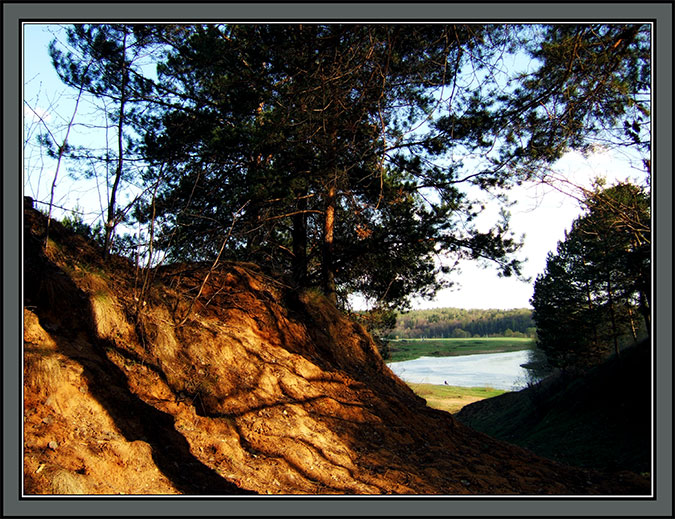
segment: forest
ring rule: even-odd
[[[605,351],[607,343],[616,351],[627,325],[635,338],[639,333],[638,314],[649,330],[651,122],[651,28],[648,24],[77,24],[65,26],[52,41],[49,51],[57,75],[70,92],[73,112],[44,118],[37,98],[24,100],[26,111],[34,116],[25,120],[26,187],[48,178],[48,193],[32,191],[32,203],[52,221],[59,211],[66,226],[98,241],[105,255],[125,255],[143,275],[137,300],[144,301],[152,267],[196,261],[209,266],[209,276],[228,261],[251,262],[280,277],[293,289],[318,291],[346,312],[354,296],[367,302],[370,310],[359,318],[372,333],[402,337],[511,334],[537,335],[551,353],[565,347],[565,330],[584,330],[580,350]],[[576,198],[588,215],[581,230],[569,233],[574,252],[559,251],[559,257],[575,256],[562,267],[554,259],[536,283],[533,312],[488,313],[448,310],[406,314],[415,298],[432,299],[439,290],[453,285],[458,261],[468,260],[493,268],[502,276],[522,276],[521,238],[510,226],[509,189],[528,183],[562,190]],[[590,190],[557,176],[555,164],[571,150],[587,154],[612,149],[627,153],[645,176],[642,186],[606,187],[600,178]],[[58,207],[59,194],[74,183],[92,183],[98,195],[93,207]],[[487,229],[475,222],[489,208],[499,214]],[[76,137],[79,131],[93,138],[85,143]]]
[[[414,310],[397,316],[396,325],[387,338],[401,339],[406,338],[462,338],[495,336],[510,337],[524,337],[535,338],[536,330],[531,309],[513,309],[507,310],[487,309],[438,308],[426,310]]]

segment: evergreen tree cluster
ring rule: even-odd
[[[346,306],[349,296],[357,293],[372,303],[375,314],[389,319],[393,310],[408,309],[413,297],[431,298],[441,288],[451,285],[452,265],[462,258],[495,265],[502,276],[520,276],[520,263],[515,256],[522,244],[510,229],[507,210],[487,231],[474,223],[487,203],[505,203],[509,188],[531,179],[570,150],[590,151],[599,141],[605,146],[630,146],[649,156],[651,26],[643,24],[280,24],[75,24],[68,29],[67,50],[55,42],[50,49],[56,70],[66,84],[98,101],[113,144],[94,151],[63,145],[59,150],[104,178],[105,207],[101,215],[104,251],[115,250],[116,228],[123,221],[140,229],[124,238],[138,258],[142,247],[151,266],[154,254],[163,253],[167,261],[208,261],[215,267],[225,259],[256,262],[286,276],[289,283],[299,288],[316,287],[337,304]],[[475,336],[493,333],[490,327],[462,322],[462,330]],[[137,193],[130,204],[120,207],[120,192],[132,185]],[[520,320],[505,327],[515,333],[529,333]],[[529,60],[528,70],[510,69],[518,57]]]
[[[650,198],[645,190],[631,184],[623,183],[606,189],[600,186],[586,198],[586,214],[576,220],[563,241],[559,242],[556,253],[549,253],[545,272],[537,277],[531,302],[538,333],[538,347],[545,352],[550,364],[555,367],[586,367],[600,362],[611,353],[619,354],[622,346],[635,343],[650,333],[651,280],[651,221]]]

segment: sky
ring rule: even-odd
[[[512,189],[509,194],[511,200],[516,203],[511,208],[511,228],[517,236],[524,235],[522,248],[517,254],[518,258],[524,260],[522,272],[524,278],[530,278],[530,283],[514,278],[498,277],[495,267],[482,268],[472,262],[463,262],[460,266],[461,272],[452,276],[459,286],[440,291],[432,301],[416,301],[414,308],[428,308],[447,307],[493,309],[530,308],[529,301],[533,293],[533,284],[537,275],[544,272],[548,253],[556,250],[558,242],[564,239],[566,231],[570,229],[572,222],[582,214],[582,207],[574,197],[549,186],[531,184]],[[631,179],[637,183],[642,177],[623,158],[607,153],[598,153],[586,159],[577,153],[568,153],[556,166],[558,173],[579,185],[590,188],[595,177],[605,177],[609,183]]]
[[[581,214],[581,208],[577,200],[550,187],[539,185],[526,185],[509,191],[509,197],[516,204],[511,207],[511,228],[517,236],[524,235],[524,245],[517,257],[524,260],[523,276],[531,280],[527,282],[514,278],[499,278],[494,267],[481,268],[473,262],[464,262],[459,265],[460,271],[452,274],[453,288],[440,291],[432,301],[414,300],[413,309],[445,307],[498,309],[528,308],[536,276],[544,271],[548,252],[554,251],[575,218]],[[56,125],[58,114],[67,119],[72,115],[73,100],[64,95],[64,88],[53,70],[47,49],[53,34],[43,31],[40,26],[26,26],[24,54],[24,99],[29,101],[33,109],[50,124]],[[643,179],[626,158],[607,152],[597,152],[586,159],[575,153],[568,153],[556,166],[556,171],[563,177],[585,187],[590,187],[593,179],[599,176],[607,178],[609,185],[618,180],[630,179],[641,183]],[[59,177],[65,180],[60,183],[55,204],[65,207],[93,205],[92,218],[105,201],[105,195],[83,181],[68,182],[64,172],[59,171]],[[25,175],[24,193],[40,200],[48,200],[51,180],[53,176],[53,165],[44,162],[39,155],[26,151],[24,158],[25,167],[32,168],[31,176]],[[487,225],[497,217],[487,211],[478,221]],[[75,128],[73,137],[84,140],[90,131],[82,132]],[[36,120],[36,115],[26,108],[23,112],[28,122]],[[92,108],[84,103],[77,110],[83,116]],[[51,105],[58,106],[58,110],[49,110]]]

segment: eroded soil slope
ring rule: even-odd
[[[176,265],[145,273],[117,256],[104,262],[95,246],[52,222],[46,247],[44,216],[30,209],[25,213],[24,308],[25,493],[32,494],[415,494],[648,494],[648,482],[631,473],[604,474],[563,466],[465,427],[447,413],[430,408],[387,368],[368,334],[313,291],[295,292],[250,264],[225,264],[202,285],[209,266]]]

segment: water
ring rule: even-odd
[[[497,389],[516,391],[524,388],[527,384],[528,370],[520,366],[529,361],[529,350],[513,352],[488,354],[480,354],[449,357],[422,357],[408,361],[389,363],[389,367],[403,380],[410,383],[426,383],[442,385],[446,382],[450,386],[471,387],[491,387]]]

